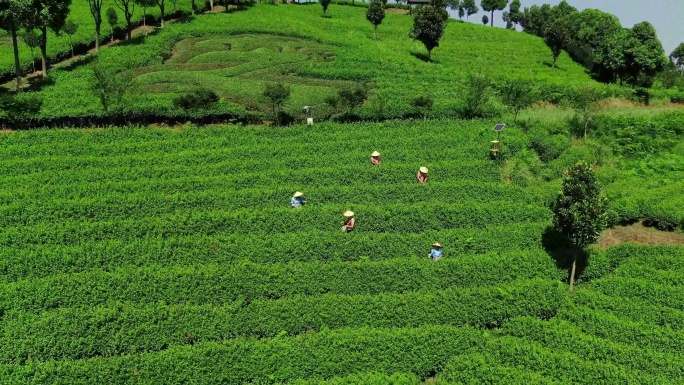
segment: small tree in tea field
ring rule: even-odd
[[[486,26],[489,22],[489,17],[487,15],[483,15],[482,20],[483,25],[485,25]]]
[[[422,7],[415,12],[414,19],[414,24],[410,34],[411,37],[422,42],[425,46],[428,52],[428,61],[431,61],[431,53],[434,48],[439,46],[439,42],[444,32],[446,25],[446,19],[444,16],[447,10],[430,5]]]
[[[567,237],[576,248],[573,254],[573,261],[570,276],[570,290],[573,291],[578,251],[597,241],[601,233],[607,226],[607,199],[602,192],[592,166],[585,162],[580,162],[567,171],[563,183],[562,190],[559,194],[553,209],[553,221],[555,229]]]
[[[271,83],[267,84],[263,94],[266,98],[270,101],[275,118],[278,125],[280,124],[280,113],[282,106],[289,98],[291,93],[290,88],[285,86],[281,83]]]
[[[330,4],[331,4],[331,0],[319,0],[319,2],[321,5],[323,9],[323,11],[324,17],[327,13],[327,10]]]
[[[63,32],[68,35],[69,39],[68,38],[70,48],[71,50],[71,55],[72,59],[74,57],[74,53],[73,36],[77,31],[79,26],[73,20],[69,19],[70,20],[67,20],[63,28],[62,29]]]
[[[429,95],[422,95],[418,97],[411,100],[411,106],[424,116],[422,117],[426,120],[428,113],[432,110],[434,103],[434,99]]]
[[[499,95],[502,102],[513,110],[515,114],[515,121],[517,121],[517,116],[519,115],[520,111],[531,106],[536,101],[533,82],[521,79],[512,79],[505,82],[499,90]]]
[[[106,12],[106,18],[109,25],[110,25],[111,39],[112,43],[114,40],[114,28],[118,23],[118,15],[116,11],[113,7],[109,7]]]
[[[377,28],[382,22],[385,17],[385,11],[383,2],[380,0],[373,0],[370,5],[366,13],[366,17],[369,22],[374,26],[374,37],[377,38]]]

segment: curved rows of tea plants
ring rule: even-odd
[[[490,122],[421,121],[283,128],[224,127],[178,130],[149,129],[22,132],[0,136],[0,197],[0,378],[12,383],[297,383],[419,383],[427,380],[439,383],[612,383],[677,384],[684,380],[681,278],[684,252],[678,247],[619,246],[606,251],[594,250],[576,293],[568,293],[562,261],[553,259],[562,241],[549,230],[552,215],[537,192],[501,182],[500,165],[487,159],[487,145],[492,135]],[[340,231],[341,212],[354,209],[359,225],[349,235]],[[309,203],[297,211],[288,207],[293,191],[304,190]],[[434,240],[445,245],[445,257],[435,263],[426,256]],[[504,134],[509,146],[525,146],[525,136],[514,128]],[[414,182],[417,167],[429,166],[431,179],[425,186]],[[384,154],[381,166],[370,166],[368,156],[376,148]]]

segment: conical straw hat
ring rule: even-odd
[[[422,173],[427,174],[428,172],[428,168],[426,167],[420,167],[419,171]]]
[[[354,216],[354,213],[351,211],[347,211],[342,214],[346,217],[350,217]]]
[[[375,151],[370,155],[374,157],[380,156],[380,153],[378,151]]]
[[[443,246],[437,242],[435,242],[432,246],[441,248]]]
[[[294,196],[295,198],[303,196],[303,193],[299,191],[298,191],[294,193]]]

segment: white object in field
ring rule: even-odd
[[[308,117],[307,120],[307,125],[313,125],[313,119],[312,117]]]

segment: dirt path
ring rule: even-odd
[[[606,249],[624,243],[634,243],[644,245],[658,245],[662,244],[677,245],[684,245],[684,233],[680,232],[669,232],[661,231],[643,226],[640,222],[630,226],[618,227],[606,230],[599,239],[598,244],[601,249]]]

